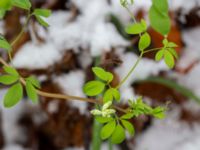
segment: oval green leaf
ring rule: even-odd
[[[106,117],[96,116],[95,118],[98,122],[103,124],[104,123],[105,123],[115,120],[111,117]]]
[[[31,76],[26,79],[26,80],[32,83],[33,86],[37,88],[41,88],[40,82],[33,76]]]
[[[170,30],[171,25],[170,23],[170,19],[168,15],[168,11],[166,14],[160,13],[153,5],[150,9],[149,14],[150,23],[154,30],[163,35],[164,36],[168,34]]]
[[[113,80],[113,76],[112,73],[106,71],[102,68],[98,67],[93,67],[92,70],[96,76],[102,80],[107,82],[111,82]]]
[[[9,85],[15,83],[18,79],[18,77],[17,76],[7,75],[3,75],[1,76],[0,77],[0,83],[4,84],[5,85]]]
[[[108,123],[104,126],[102,127],[100,135],[101,135],[101,139],[104,140],[110,137],[115,129],[116,125],[116,121],[114,121],[116,120],[112,121]]]
[[[47,9],[35,9],[34,12],[35,15],[38,16],[49,17],[51,14],[51,10]]]
[[[84,93],[89,96],[94,96],[98,95],[103,92],[104,88],[105,88],[105,84],[99,81],[91,81],[87,83],[86,83],[83,88]]]
[[[22,98],[23,94],[23,88],[21,84],[20,83],[16,83],[16,84],[9,88],[5,96],[4,97],[4,105],[7,109],[8,108],[15,106]]]
[[[148,47],[149,47],[149,46],[151,43],[151,37],[150,36],[147,32],[145,33],[140,37],[139,44],[139,50],[142,51]]]
[[[164,53],[164,58],[165,62],[169,68],[173,68],[175,64],[173,55],[168,51],[166,50]]]
[[[0,48],[4,49],[8,51],[10,51],[12,48],[10,44],[3,38],[1,39],[0,40]]]
[[[10,66],[4,66],[3,68],[5,72],[11,75],[15,76],[19,76],[19,74],[16,69]]]
[[[135,131],[133,126],[130,122],[125,120],[121,120],[121,121],[123,125],[130,134],[130,135],[134,135]]]
[[[156,54],[155,59],[156,61],[160,61],[164,56],[164,50],[162,49],[163,50],[159,50]]]
[[[36,18],[40,25],[44,26],[45,27],[49,27],[49,24],[43,20],[44,19],[39,16],[36,16]]]
[[[31,8],[31,4],[29,0],[12,0],[13,5],[23,9],[29,10]]]
[[[37,103],[38,101],[38,96],[37,92],[35,88],[32,84],[31,82],[27,81],[26,84],[25,89],[26,87],[26,92],[28,96],[32,101],[33,103]]]
[[[132,34],[139,34],[145,31],[146,30],[143,24],[139,23],[133,23],[135,24],[128,25],[125,30],[127,32],[125,33]]]
[[[115,144],[119,144],[119,143],[123,142],[123,141],[125,138],[125,132],[122,126],[121,125],[117,125],[111,137],[111,142]]]

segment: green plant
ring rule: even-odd
[[[40,90],[40,85],[38,81],[35,77],[31,76],[27,78],[22,77],[16,69],[0,58],[0,61],[3,65],[4,74],[0,76],[0,83],[11,86],[10,87],[4,98],[4,106],[8,108],[16,105],[21,99],[23,95],[23,85],[28,96],[35,104],[38,100],[38,95],[43,96],[61,99],[74,100],[78,100],[98,104],[99,108],[90,111],[103,126],[100,132],[102,140],[110,139],[112,143],[117,144],[121,143],[125,138],[125,134],[126,130],[130,135],[134,135],[134,127],[130,121],[130,119],[143,115],[151,115],[157,118],[161,119],[165,117],[165,107],[160,107],[153,108],[143,102],[142,97],[137,98],[134,100],[129,100],[128,107],[124,109],[115,105],[121,101],[119,89],[121,86],[129,77],[133,72],[142,58],[144,54],[153,51],[157,51],[155,60],[159,61],[164,58],[165,62],[169,68],[174,68],[175,61],[178,57],[174,48],[178,46],[174,43],[167,40],[167,35],[170,30],[170,19],[168,15],[168,5],[167,0],[152,0],[152,5],[149,12],[150,25],[159,33],[164,36],[162,48],[147,49],[151,43],[151,38],[147,31],[147,23],[143,18],[141,21],[137,22],[134,16],[128,8],[129,4],[134,4],[134,0],[120,0],[122,6],[129,12],[133,22],[125,28],[126,33],[139,36],[139,43],[138,47],[140,51],[140,55],[137,60],[133,65],[133,66],[127,74],[116,87],[112,87],[111,83],[114,77],[112,73],[105,70],[99,67],[93,67],[92,70],[96,76],[96,80],[90,81],[84,85],[83,90],[87,96],[98,96],[98,99],[84,98],[75,96],[44,92]],[[13,45],[19,40],[25,29],[30,19],[33,17],[44,27],[48,27],[48,23],[42,17],[49,17],[52,11],[45,9],[31,9],[31,4],[29,0],[0,0],[0,17],[3,18],[7,11],[11,10],[14,6],[26,10],[27,12],[27,18],[23,28],[14,41],[10,44],[4,37],[0,36],[0,48],[7,50],[11,63],[12,59],[11,53]],[[124,114],[119,117],[118,111],[122,112]]]

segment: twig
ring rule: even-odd
[[[122,80],[118,85],[116,88],[122,87],[121,86],[129,77],[135,69],[139,63],[142,58],[142,57],[144,53],[145,52],[141,52],[141,53],[139,57],[133,66],[128,73]]]

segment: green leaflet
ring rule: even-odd
[[[45,20],[40,17],[41,16],[36,16],[36,18],[40,25],[44,26],[45,27],[49,27],[49,24],[48,23],[44,21]]]
[[[10,51],[12,48],[11,45],[8,43],[8,41],[5,39],[4,38],[0,38],[0,48],[5,49],[6,51]],[[2,12],[3,13],[3,12]],[[3,14],[2,15],[3,15]]]
[[[156,61],[160,61],[164,56],[164,51],[166,50],[163,49],[159,50],[156,54],[155,59]]]
[[[37,88],[41,88],[40,82],[33,76],[31,76],[27,78],[26,81],[30,82],[33,86]]]
[[[134,117],[134,114],[132,113],[128,113],[120,117],[120,119],[130,119]]]
[[[98,122],[104,124],[102,123],[106,123],[114,120],[113,118],[109,117],[110,118],[106,117],[96,116],[95,118]]]
[[[35,9],[33,13],[34,15],[38,16],[49,17],[51,14],[51,10],[47,9]]]
[[[112,73],[108,72],[103,69],[99,67],[93,67],[92,70],[97,77],[104,81],[108,82],[109,83],[113,80],[113,76]]]
[[[153,108],[152,108],[148,105],[143,102],[142,97],[138,97],[135,101],[129,100],[129,105],[132,111],[133,115],[133,116],[137,117],[141,115],[152,115],[152,112]]]
[[[38,101],[38,97],[37,92],[34,86],[34,84],[33,86],[31,82],[27,80],[26,82],[26,86],[25,86],[28,97],[32,100],[33,103],[37,103]]]
[[[7,10],[11,9],[12,5],[12,0],[0,0],[0,8],[6,10]]]
[[[115,99],[117,101],[121,100],[120,99],[120,94],[118,90],[114,88],[111,88],[107,90],[106,91],[104,94],[103,100],[104,102],[105,103],[109,101],[113,101]]]
[[[173,68],[175,64],[175,61],[173,56],[170,52],[166,50],[164,53],[164,58],[165,62],[169,68]]]
[[[161,107],[157,106],[159,107],[154,108],[152,112],[153,116],[156,118],[161,119],[165,118],[165,114],[164,111],[165,113],[165,108]]]
[[[140,23],[136,23],[128,25],[125,29],[126,33],[131,34],[139,34],[143,32],[145,32],[147,27],[145,26],[144,21]]]
[[[168,1],[166,0],[152,0],[152,2],[155,8],[161,13],[166,12],[164,13],[168,12]]]
[[[111,137],[111,139],[112,143],[117,144],[121,143],[125,138],[125,132],[122,126],[118,124],[115,129]]]
[[[13,5],[23,9],[29,10],[31,8],[31,4],[29,0],[12,0],[12,3]]]
[[[7,75],[4,75],[0,76],[0,83],[4,84],[5,85],[9,85],[15,83],[17,81],[18,81],[19,78],[17,76]]]
[[[110,137],[114,131],[116,126],[116,121],[114,120],[115,121],[111,121],[107,123],[107,124],[102,127],[101,131],[100,135],[101,133],[101,138],[104,140]]]
[[[17,83],[15,84],[11,87],[9,88],[5,96],[4,97],[4,105],[7,109],[8,108],[15,106],[22,98],[23,94],[23,88],[21,84],[22,83]]]
[[[51,14],[51,10],[45,9],[35,9],[33,13],[34,14],[36,18],[39,23],[40,24],[45,27],[48,27],[50,25],[41,17],[45,17],[46,18],[50,16]]]
[[[11,9],[12,7],[12,1],[10,0],[0,0],[0,19],[1,19],[5,16],[6,12],[7,11]],[[0,43],[0,45],[1,45],[1,44]],[[2,47],[1,46],[1,48],[2,48]]]
[[[84,93],[89,96],[94,96],[99,95],[102,91],[103,93],[104,87],[105,89],[105,84],[103,82],[97,81],[91,81],[87,83],[86,83],[83,88]]]
[[[160,61],[163,57],[166,64],[169,68],[173,68],[175,64],[175,58],[178,59],[178,55],[175,49],[174,48],[178,46],[176,44],[172,42],[168,42],[168,40],[166,39],[164,39],[163,42],[164,47],[156,53],[155,59],[156,61]]]
[[[6,73],[14,76],[19,76],[19,74],[16,69],[10,66],[4,66],[3,68]]]
[[[135,132],[133,125],[128,121],[124,120],[121,120],[122,123],[125,128],[129,133],[129,134],[133,136]]]
[[[150,35],[146,32],[147,33],[142,34],[139,41],[139,50],[142,51],[148,47],[149,47],[149,46],[151,43],[151,39]]]
[[[168,34],[170,30],[171,26],[170,21],[170,19],[168,15],[168,11],[165,11],[168,10],[168,6],[167,9],[166,10],[165,6],[163,8],[163,5],[160,5],[157,3],[153,3],[149,11],[149,17],[151,26],[155,29],[153,30],[155,30],[164,36]],[[163,0],[158,3],[167,3],[166,2],[167,0]],[[155,0],[152,2],[157,1],[159,0]]]
[[[168,48],[168,50],[172,55],[174,57],[177,59],[178,59],[178,55],[176,51],[174,51],[176,50],[172,48]]]
[[[4,71],[8,74],[0,76],[0,83],[4,84],[5,85],[9,85],[14,83],[19,80],[19,75],[17,71],[12,67],[8,66],[5,66],[3,67]]]

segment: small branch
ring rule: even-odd
[[[3,60],[0,56],[0,62],[5,66],[10,66]]]
[[[135,23],[137,23],[137,19],[136,21],[135,17],[127,6],[125,7],[130,16]]]
[[[95,104],[102,104],[102,101],[100,100],[98,100],[86,98],[75,96],[68,95],[64,94],[51,93],[42,91],[41,90],[37,90],[37,94],[44,97],[55,98],[59,99],[74,100],[87,102]],[[25,86],[26,85],[26,81],[22,78],[20,78],[20,82]]]
[[[43,91],[37,90],[37,93],[41,96],[52,98],[63,99],[71,100],[75,100],[87,102],[95,104],[103,104],[98,100],[97,100],[86,98],[79,97],[75,96],[67,95],[52,93],[45,92]]]
[[[15,40],[11,42],[11,43],[12,48],[21,37],[25,31],[28,24],[29,20],[32,15],[31,15],[29,11],[25,22],[25,23],[17,37],[14,39]]]
[[[141,53],[139,57],[133,66],[128,73],[122,80],[116,88],[118,89],[120,86],[121,88],[121,86],[130,76],[137,66],[142,58],[142,57],[144,53],[145,52],[141,52]]]
[[[115,108],[117,110],[122,112],[126,114],[127,112],[128,111],[124,109],[117,106],[113,106],[113,108]]]
[[[161,48],[155,48],[147,50],[144,51],[144,54],[154,51],[157,51],[163,48],[164,47],[159,47]]]
[[[38,95],[51,98],[63,99],[72,100],[76,100],[83,101],[96,104],[102,104],[102,101],[100,100],[98,100],[86,98],[75,96],[61,94],[51,93],[46,92],[39,90],[37,90]],[[0,61],[4,66],[8,66],[10,65],[6,62],[0,57]],[[23,85],[26,85],[26,82],[21,76],[20,81]]]

